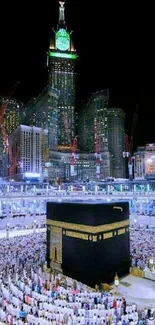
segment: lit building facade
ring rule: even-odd
[[[80,147],[82,151],[87,152],[95,153],[96,151],[96,136],[98,136],[100,140],[100,150],[101,152],[106,151],[108,151],[108,117],[107,113],[109,96],[109,91],[107,90],[102,90],[102,91],[94,93],[91,97],[89,101],[84,106],[79,119],[79,129]]]
[[[75,76],[75,66],[77,58],[76,52],[74,48],[71,36],[67,29],[65,18],[65,1],[59,1],[59,22],[58,27],[53,39],[51,40],[50,45],[48,56],[48,64],[49,84],[52,88],[57,90],[60,94],[59,102],[58,107],[58,122],[57,126],[58,134],[58,145],[61,147],[71,146],[70,145],[75,136],[75,83],[76,85]]]
[[[36,99],[35,97],[33,98],[27,103],[26,102],[25,109],[25,118],[23,122],[23,125],[32,126],[30,127],[34,126],[37,126],[36,121],[36,116],[37,110],[36,103]]]
[[[151,179],[155,179],[155,144],[146,144],[146,145],[142,147],[138,147],[136,152],[134,154],[134,175],[135,179],[144,178]]]
[[[98,141],[98,150],[100,154],[100,173],[99,178],[103,179],[111,175],[111,156],[108,149],[108,111],[109,91],[106,89],[92,94],[91,98],[87,103],[83,105],[83,109],[80,114],[79,119],[79,141],[81,153],[80,156],[82,164],[82,172],[83,178],[95,179],[97,178],[96,161],[97,143]],[[86,162],[85,158],[87,160],[87,164]]]
[[[0,108],[3,104],[5,105],[6,104],[7,105],[5,110],[4,117],[4,126],[6,134],[9,135],[21,124],[24,118],[24,116],[25,112],[23,103],[20,102],[14,99],[11,99],[7,97],[1,97],[0,100]],[[2,138],[1,128],[0,130],[0,178],[3,174],[3,163],[4,149],[3,136]]]
[[[98,180],[98,178],[96,174],[96,161],[93,153],[80,153],[79,156],[79,163],[81,167],[81,172],[80,176],[81,176],[80,180],[84,181],[88,180],[92,180],[94,181]],[[111,175],[111,157],[109,151],[105,151],[101,153],[100,170],[100,179],[105,179]]]
[[[111,176],[115,178],[121,178],[125,177],[125,159],[123,158],[125,133],[125,115],[124,111],[120,108],[108,108],[107,112],[108,120],[108,149],[110,153],[112,158],[111,163],[112,161],[112,174]]]
[[[58,145],[58,110],[59,96],[59,92],[51,87],[47,86],[38,97],[32,99],[27,105],[25,123],[26,125],[39,127],[43,129],[47,129],[48,131],[48,143],[49,151],[54,150],[56,150]]]
[[[76,158],[74,166],[74,178],[71,177],[71,170],[70,166],[71,158],[71,153],[69,152],[65,152],[53,151],[52,154],[52,164],[49,169],[48,171],[49,179],[53,181],[57,178],[63,181],[75,180],[82,181],[93,180],[95,181],[97,179],[96,174],[96,162],[93,153],[88,153],[80,152],[76,154]],[[103,178],[104,178],[108,177],[111,173],[110,156],[109,152],[103,152],[101,155],[102,158],[101,163],[101,174]]]
[[[7,107],[5,111],[4,118],[4,124],[6,132],[9,135],[19,126],[24,116],[24,104],[14,99],[0,97],[0,106],[4,105],[2,104],[7,104]]]
[[[11,154],[6,154],[4,158],[5,162],[3,165],[3,178],[13,179],[18,181],[35,179],[42,180],[44,179],[45,163],[44,158],[45,142],[43,139],[48,136],[48,131],[41,128],[21,125],[9,136],[9,145]]]

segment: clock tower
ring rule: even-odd
[[[61,0],[63,1],[59,1],[59,23],[50,44],[48,55],[48,65],[49,85],[53,88],[59,91],[59,96],[57,126],[57,130],[58,140],[57,138],[58,148],[61,150],[69,148],[70,145],[75,136],[75,66],[77,58],[76,52],[74,48],[71,33],[67,29],[65,17],[65,1]]]

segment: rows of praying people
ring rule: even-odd
[[[150,228],[149,230],[145,229],[130,229],[130,249],[132,261],[132,266],[135,266],[141,268],[143,271],[148,265],[148,261],[150,257],[153,257],[155,261],[155,230],[153,229],[151,230]]]
[[[117,299],[113,294],[101,292],[93,290],[85,285],[74,280],[63,276],[60,274],[50,274],[44,271],[42,266],[45,262],[46,248],[46,233],[35,233],[26,236],[0,240],[0,325],[55,325],[62,325],[66,324],[71,325],[126,325],[153,325],[151,318],[154,314],[154,307],[145,310],[139,313],[135,304],[127,305],[125,298]]]

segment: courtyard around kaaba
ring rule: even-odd
[[[146,279],[137,277],[130,274],[130,275],[127,276],[120,279],[120,283],[118,288],[117,290],[118,294],[116,293],[116,289],[114,283],[112,283],[112,290],[111,292],[116,295],[117,298],[121,298],[125,297],[127,302],[127,303],[131,303],[135,302],[139,307],[141,309],[145,308],[144,307],[148,308],[152,306],[155,307],[155,281],[153,281]],[[11,238],[19,236],[25,236],[30,234],[34,232],[34,230],[32,229],[26,229],[24,230],[14,230],[10,232],[10,236]],[[5,238],[6,234],[6,232],[4,231],[0,231],[0,238]],[[43,229],[36,229],[36,233],[45,232],[45,228]]]
[[[119,299],[126,297],[125,298],[128,304],[130,304],[135,303],[138,307],[138,309],[142,310],[145,308],[155,307],[155,281],[149,280],[144,278],[140,278],[136,276],[130,275],[120,278],[120,282],[117,291],[113,282],[111,285],[112,289],[111,292]],[[13,238],[19,236],[28,236],[28,235],[33,233],[35,231],[32,229],[25,229],[21,230],[14,230],[10,231],[10,235],[9,237]],[[1,230],[0,231],[0,237],[1,239],[6,237],[6,232]],[[45,233],[46,229],[44,228],[42,229],[36,229],[36,235],[42,232]]]
[[[132,272],[132,268],[130,266],[128,274],[124,274],[124,276],[118,272],[119,277],[119,286],[116,291],[116,288],[114,282],[114,276],[111,280],[111,292],[120,298],[125,296],[127,303],[133,303],[133,301],[141,308],[155,306],[155,281],[151,281],[145,278],[145,274],[143,278],[135,276]],[[121,206],[118,204],[121,202],[113,202],[109,204],[116,208],[115,213],[117,210],[117,218],[121,213]],[[59,219],[64,221],[63,228],[63,234],[66,234],[65,230],[65,214],[67,210],[62,208],[63,213]],[[55,222],[54,220],[53,225],[58,225],[55,223],[57,218],[56,215],[56,209],[55,211],[54,216]],[[71,212],[69,212],[66,220],[70,222],[71,220],[69,216]],[[79,219],[80,221],[76,218],[76,223],[81,222],[81,212]],[[62,200],[61,202],[57,202],[56,206],[62,206]],[[47,217],[49,220],[49,211],[47,207],[48,212]],[[78,237],[74,232],[74,239]],[[88,274],[87,268],[83,271]],[[93,206],[92,202],[88,206]],[[72,250],[74,245],[72,241]],[[48,221],[46,226],[49,227]],[[85,226],[83,224],[83,232]],[[83,245],[85,245],[85,241],[83,241]],[[77,239],[82,240],[82,237]],[[93,223],[96,222],[94,218]],[[117,272],[116,269],[113,274]],[[76,215],[77,217],[77,209],[76,211]],[[121,248],[123,250],[123,244]],[[95,264],[99,266],[101,264]],[[74,203],[72,201],[72,206]],[[92,210],[89,210],[89,214],[90,212]],[[73,219],[75,217],[72,215]],[[104,283],[107,282],[103,280]],[[108,206],[108,203],[105,204]],[[114,247],[117,249],[117,246]],[[69,201],[67,204],[69,205]],[[50,206],[50,202],[48,206]],[[79,254],[75,252],[75,254]],[[110,250],[109,255],[110,257]],[[84,219],[84,213],[83,216]],[[104,221],[104,215],[103,218]],[[107,224],[107,218],[106,221]],[[88,258],[89,261],[89,255]],[[76,275],[76,273],[73,274]],[[82,202],[77,202],[80,203]],[[60,209],[59,212],[60,214]],[[128,217],[129,219],[129,214]],[[60,227],[60,222],[59,224]],[[119,248],[120,250],[120,245]],[[91,269],[90,272],[91,274]]]
[[[130,240],[132,244],[130,248],[132,252],[135,248],[138,254],[141,243],[145,244],[147,257],[144,270],[143,271],[138,267],[134,267],[130,268],[131,274],[124,277],[119,277],[119,285],[117,289],[114,282],[110,283],[111,288],[111,292],[100,291],[96,290],[76,281],[73,279],[67,277],[68,289],[72,297],[73,293],[77,299],[80,299],[81,294],[93,297],[103,296],[105,299],[109,299],[115,302],[117,298],[120,304],[126,299],[126,306],[128,315],[134,314],[131,312],[135,307],[134,317],[138,317],[138,320],[142,319],[142,314],[151,310],[151,318],[146,317],[149,321],[153,321],[155,304],[155,281],[151,281],[144,278],[140,278],[140,276],[150,276],[153,280],[155,277],[155,273],[150,271],[146,268],[148,259],[151,254],[151,249],[154,248],[154,238],[155,230],[142,227],[137,223],[134,224],[134,229],[130,226]],[[0,231],[1,251],[1,260],[4,256],[4,265],[6,265],[7,259],[7,255],[10,254],[10,250],[13,250],[14,252],[21,251],[20,258],[25,256],[28,257],[28,264],[31,268],[36,267],[34,264],[34,256],[38,262],[39,258],[39,254],[42,252],[42,257],[45,262],[46,256],[46,229],[44,225],[43,228],[35,227],[40,224],[37,224],[31,229],[23,229],[19,230],[12,228],[10,223],[10,231]],[[50,284],[55,287],[56,284],[60,278],[60,289],[64,291],[65,289],[61,280],[64,276],[46,268],[46,262],[45,264],[43,273],[38,265],[38,269],[41,273],[40,277],[43,282],[44,283],[44,277],[51,278]],[[1,283],[3,290],[6,290],[5,283],[5,278],[2,277],[2,283]],[[11,288],[15,289],[14,279],[11,277]],[[78,292],[75,294],[74,287],[75,281],[78,287]],[[105,310],[106,314],[111,312],[110,306]],[[33,254],[32,263],[29,259],[29,254]],[[46,291],[45,285],[43,284],[40,289]],[[35,316],[35,321],[39,323],[40,319]],[[67,308],[67,312],[70,313],[70,308],[68,303]],[[74,315],[75,320],[72,324],[77,324],[76,316]],[[56,308],[57,299],[54,299],[54,305]],[[59,300],[63,303],[67,304],[66,300]],[[100,311],[97,309],[91,310],[90,312]],[[34,317],[28,313],[26,317]],[[16,275],[17,281],[19,276],[17,271]],[[8,279],[10,282],[10,274],[8,274]],[[121,319],[123,316],[123,311],[121,311]],[[8,262],[13,264],[13,259]],[[140,275],[138,277],[132,275],[134,274]],[[29,221],[30,217],[27,217],[27,222]],[[35,292],[34,292],[33,295],[39,294]],[[145,252],[143,252],[143,256],[145,257]],[[115,325],[119,323],[114,321]],[[25,278],[25,270],[23,275]],[[42,297],[40,293],[38,297]],[[96,308],[100,308],[98,304]],[[36,272],[34,276],[37,276]],[[54,314],[58,316],[58,313]],[[54,278],[54,273],[55,275],[55,281]],[[48,325],[50,324],[47,320]],[[95,324],[95,322],[90,324]]]

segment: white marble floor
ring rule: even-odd
[[[130,275],[120,280],[120,282],[122,282],[122,284],[120,283],[118,290],[117,289],[119,298],[121,296],[126,298],[127,302],[135,302],[139,307],[143,307],[144,305],[148,307],[153,305],[154,307],[155,305],[155,282],[146,279],[140,278]],[[129,284],[129,286],[123,285],[123,282]],[[115,292],[115,289],[112,291]]]

